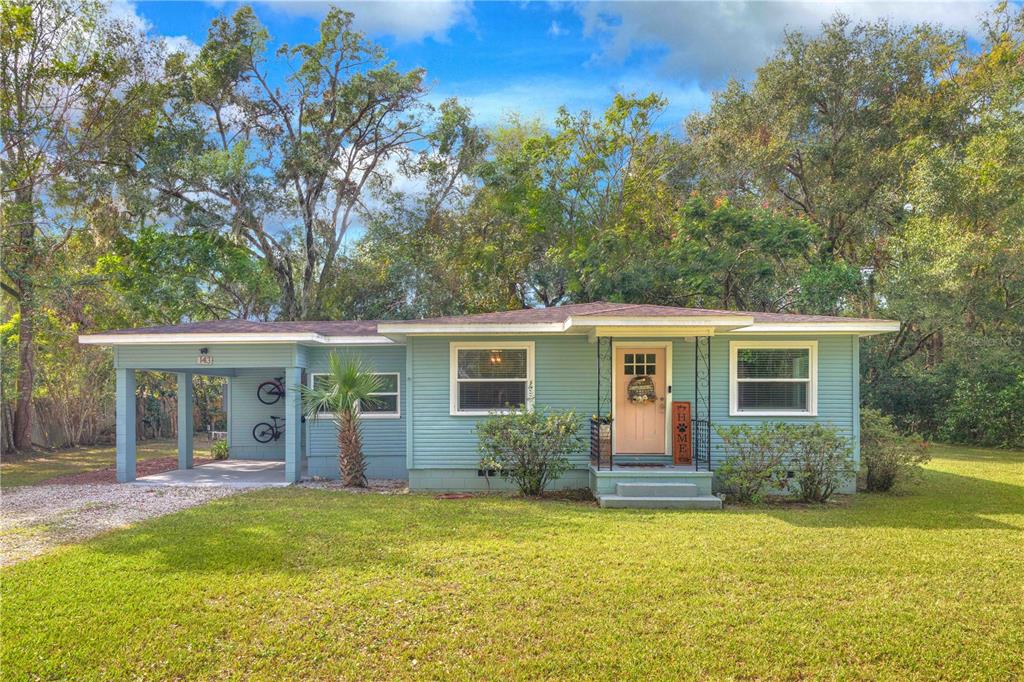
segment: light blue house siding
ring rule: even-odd
[[[313,374],[327,371],[329,354],[333,352],[344,358],[356,355],[367,366],[377,372],[399,374],[399,417],[369,417],[362,420],[363,443],[368,478],[407,478],[406,459],[406,421],[407,417],[406,360],[406,348],[400,345],[388,346],[317,347],[308,349],[308,373]],[[308,420],[306,425],[308,468],[309,475],[330,478],[339,478],[337,434],[333,421],[324,418],[316,421]]]
[[[712,425],[755,424],[777,421],[796,424],[821,423],[833,426],[849,439],[854,449],[855,462],[859,465],[859,338],[854,335],[807,336],[786,336],[783,341],[817,341],[817,416],[811,417],[792,416],[780,417],[733,417],[729,415],[729,341],[781,341],[780,336],[722,335],[712,339],[712,366],[711,375]],[[720,438],[712,431],[712,455],[713,467],[717,467],[725,458]],[[692,380],[687,390],[692,391]]]
[[[479,421],[488,417],[450,415],[450,343],[458,341],[479,341],[481,337],[417,337],[407,339],[407,363],[411,392],[411,418],[408,424],[407,457],[411,487],[425,489],[477,489],[486,487],[487,481],[478,474],[480,454],[474,429]],[[818,342],[818,414],[814,417],[730,417],[729,412],[729,341],[780,340],[778,336],[722,335],[712,338],[711,385],[712,425],[723,425],[783,420],[792,423],[822,422],[833,425],[858,444],[859,401],[858,338],[852,335],[785,337],[786,341],[814,340]],[[487,337],[497,345],[504,341],[532,340],[535,344],[535,403],[562,410],[573,409],[581,416],[581,428],[586,435],[586,421],[597,412],[597,348],[583,335],[566,336]],[[672,341],[672,400],[694,401],[694,342],[680,339]],[[586,448],[570,458],[574,469],[558,484],[565,488],[586,486],[589,454]],[[719,437],[712,435],[712,461],[716,468],[725,458]],[[616,344],[647,341],[667,341],[663,339],[616,338]],[[642,458],[648,460],[668,460],[668,456]],[[491,478],[492,487],[503,483]]]
[[[407,340],[413,386],[410,461],[410,487],[432,489],[477,489],[486,487],[487,481],[478,475],[480,455],[475,432],[476,424],[487,416],[451,416],[450,408],[449,344],[454,341],[480,341],[480,337],[468,338],[444,337],[414,337]],[[582,428],[596,408],[596,392],[595,345],[587,343],[586,336],[545,336],[527,337],[487,337],[495,343],[529,340],[535,342],[535,404],[562,410],[575,409],[579,413]],[[584,487],[587,483],[586,469],[589,461],[587,451],[581,451],[571,458],[575,469],[567,474],[560,483],[563,487]],[[500,486],[503,482],[493,479],[490,484]]]
[[[293,343],[209,345],[212,364],[198,365],[199,346],[169,345],[116,346],[115,364],[119,371],[119,422],[129,429],[134,421],[120,418],[135,408],[126,396],[134,395],[132,369],[228,376],[229,441],[232,458],[286,459],[287,452],[300,453],[289,465],[313,476],[338,477],[336,432],[332,422],[325,420],[301,426],[294,394],[270,407],[259,402],[255,392],[260,382],[284,375],[289,386],[326,369],[330,352],[359,356],[376,371],[398,373],[400,390],[400,418],[363,420],[363,430],[370,478],[408,478],[413,489],[481,489],[488,482],[478,474],[479,457],[475,427],[484,416],[450,416],[450,343],[456,341],[535,342],[535,403],[561,410],[576,409],[585,437],[589,417],[597,412],[597,347],[583,335],[480,337],[410,336],[404,345],[305,346]],[[850,438],[859,462],[859,352],[857,335],[767,336],[724,334],[712,338],[711,392],[713,425],[767,422],[777,417],[729,417],[729,341],[734,340],[815,340],[818,344],[817,417],[784,417],[785,421],[796,423],[822,422],[833,425]],[[672,341],[672,400],[694,401],[694,342],[681,339]],[[288,437],[264,446],[252,439],[252,427],[273,415],[287,418]],[[574,468],[559,484],[564,487],[587,486],[589,459],[586,445],[570,459]],[[713,434],[712,457],[715,468],[725,459],[718,436]],[[616,339],[617,343],[666,340],[662,339]],[[491,478],[492,485],[502,487],[503,481]],[[119,438],[132,436],[126,431]]]
[[[264,369],[278,367],[305,367],[306,348],[293,343],[272,344],[231,344],[205,345],[213,359],[212,365],[198,366],[199,345],[147,345],[115,347],[115,367],[162,371],[183,371],[204,374],[215,374],[229,372],[242,368]]]
[[[281,419],[285,418],[285,402],[283,397],[274,405],[266,405],[257,399],[258,386],[265,381],[283,377],[284,373],[282,369],[239,369],[234,377],[229,378],[229,409],[228,439],[231,457],[235,459],[270,460],[284,461],[285,440],[281,439],[265,444],[258,443],[253,436],[253,428],[260,422],[272,423],[271,416],[275,416]],[[285,428],[292,428],[292,424],[286,422]]]

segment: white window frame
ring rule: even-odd
[[[730,341],[729,375],[730,397],[730,416],[760,416],[775,417],[792,416],[813,417],[817,416],[818,373],[817,341]],[[744,349],[805,349],[809,351],[809,377],[805,379],[738,379],[738,352]],[[775,382],[804,382],[808,384],[806,410],[741,410],[738,405],[739,391],[738,385],[740,381],[750,383]]]
[[[485,416],[495,414],[508,414],[513,410],[507,409],[485,410],[459,410],[459,383],[507,381],[511,382],[523,382],[523,378],[493,379],[462,379],[458,377],[458,351],[466,349],[527,350],[526,409],[531,411],[534,405],[535,359],[535,342],[493,341],[492,342],[451,342],[449,362],[450,374],[450,416]]]
[[[369,412],[365,413],[359,412],[360,419],[401,419],[401,377],[399,372],[379,372],[375,371],[371,373],[378,376],[389,375],[396,377],[396,391],[392,392],[388,391],[382,391],[376,392],[372,395],[392,396],[396,396],[396,412]],[[310,388],[314,387],[315,376],[328,376],[326,372],[310,373],[309,384]],[[317,416],[329,416],[333,413],[327,412],[319,412]]]

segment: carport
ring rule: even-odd
[[[306,356],[305,343],[322,343],[321,335],[300,329],[303,323],[290,323],[300,328],[293,330],[278,324],[273,332],[266,332],[265,323],[237,320],[186,324],[177,326],[115,331],[79,337],[80,343],[112,346],[116,376],[116,465],[118,482],[136,481],[136,374],[141,371],[173,372],[177,376],[178,470],[185,471],[193,469],[193,375],[227,377],[226,405],[228,438],[232,460],[282,461],[285,482],[294,483],[301,478],[303,467],[303,433],[300,395],[293,388],[303,382]],[[285,427],[280,437],[268,444],[257,443],[250,434],[254,425],[272,418],[284,419]],[[260,382],[278,378],[285,389],[275,405],[267,405],[257,400],[256,388]]]
[[[274,461],[240,460],[225,460],[208,463],[190,468],[184,468],[140,477],[135,482],[140,485],[155,486],[213,487],[250,488],[273,487],[290,485],[285,476],[285,463]]]

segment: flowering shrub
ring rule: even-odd
[[[574,411],[549,411],[541,407],[531,411],[519,409],[506,414],[497,414],[479,422],[476,427],[483,462],[488,463],[486,468],[501,471],[514,481],[524,495],[541,495],[549,483],[557,479],[571,467],[566,455],[582,450],[583,442],[580,436],[580,421]]]

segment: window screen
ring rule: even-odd
[[[811,350],[807,348],[748,348],[737,349],[735,384],[737,410],[751,412],[811,412],[810,402],[811,382]]]
[[[371,394],[374,400],[372,404],[360,405],[360,413],[364,416],[396,416],[400,414],[399,408],[400,400],[399,373],[381,373],[376,375],[380,381],[379,391]],[[329,374],[313,374],[313,387],[322,388],[325,382],[329,380]]]
[[[380,381],[380,387],[378,391],[371,394],[373,401],[360,406],[361,413],[366,416],[399,416],[399,375],[395,373],[385,373],[376,375]]]
[[[527,348],[458,348],[456,352],[456,370],[457,410],[461,412],[484,412],[514,408],[527,404],[529,383],[529,358]]]

